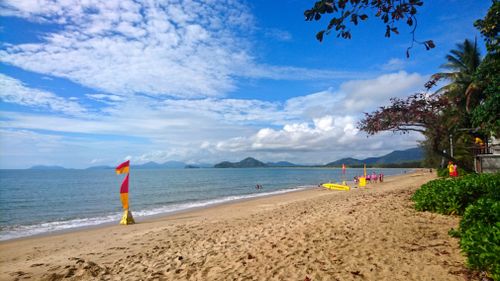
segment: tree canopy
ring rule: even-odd
[[[495,53],[500,53],[500,47],[499,43],[500,39],[499,37],[500,25],[500,2],[497,0],[493,0],[492,6],[491,6],[484,19],[480,19],[475,22],[474,26],[479,29],[486,42],[486,47],[488,52]]]
[[[452,131],[452,127],[460,122],[459,116],[454,114],[453,103],[446,95],[434,95],[427,93],[416,93],[406,98],[392,98],[390,105],[381,107],[377,110],[371,113],[365,113],[365,117],[358,124],[359,129],[371,135],[384,131],[391,131],[405,134],[412,131],[421,133],[426,137],[426,141],[425,145],[434,153],[452,160],[458,163],[464,168],[467,164],[453,157],[448,153],[444,151],[443,146],[447,141],[449,136]]]
[[[443,111],[450,105],[450,101],[446,96],[438,95],[430,95],[426,93],[416,93],[404,99],[396,98],[392,98],[390,106],[383,106],[371,113],[365,113],[365,118],[359,122],[358,127],[370,135],[373,135],[382,131],[398,131],[402,133],[407,133],[411,131],[419,132],[425,134],[431,129],[443,126]]]
[[[485,40],[488,53],[474,75],[474,79],[478,82],[483,90],[483,95],[484,99],[472,111],[472,122],[474,126],[479,127],[485,131],[493,132],[491,133],[497,137],[500,137],[500,47],[500,39],[499,35],[500,27],[500,1],[494,0],[491,7],[484,19],[477,20],[474,25],[478,28]]]
[[[462,43],[457,44],[457,48],[453,50],[445,57],[447,62],[441,66],[449,72],[442,72],[432,75],[431,79],[436,82],[442,79],[452,82],[437,90],[444,92],[455,99],[461,108],[465,108],[469,113],[471,104],[477,104],[480,98],[480,86],[474,76],[482,60],[477,44],[477,40],[473,42],[467,39]]]
[[[449,71],[434,74],[430,81],[426,83],[427,92],[414,94],[405,99],[393,98],[389,106],[384,106],[371,113],[365,113],[365,118],[358,123],[358,127],[370,135],[383,131],[389,131],[405,133],[415,131],[422,133],[427,139],[422,144],[435,154],[446,157],[460,164],[465,169],[472,170],[472,154],[470,148],[474,145],[473,138],[479,136],[484,139],[491,135],[500,136],[500,56],[498,44],[498,17],[500,9],[498,1],[494,0],[485,19],[477,21],[475,25],[479,28],[486,41],[488,53],[482,61],[476,43],[466,39],[446,56],[446,62],[442,67]],[[454,156],[444,151],[449,147],[448,138],[452,138],[457,152]],[[445,80],[450,83],[435,91],[431,92],[439,80]]]
[[[409,56],[409,51],[415,43],[423,44],[427,50],[434,48],[435,44],[432,40],[418,41],[415,38],[415,31],[417,27],[417,12],[419,7],[423,5],[423,1],[419,0],[323,0],[315,2],[312,8],[305,11],[304,14],[306,21],[319,20],[325,15],[332,16],[326,28],[319,31],[316,35],[317,40],[322,42],[325,34],[330,34],[333,30],[338,36],[348,40],[352,37],[350,24],[357,25],[361,22],[366,20],[371,16],[378,18],[386,25],[385,30],[385,37],[389,37],[393,34],[400,34],[396,23],[405,22],[411,29],[412,39],[411,46],[408,47],[406,54]]]

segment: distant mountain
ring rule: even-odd
[[[186,165],[186,163],[178,161],[170,161],[163,163],[161,166],[164,168],[184,168]]]
[[[195,166],[199,166],[201,168],[213,168],[214,165],[213,164],[203,163],[197,163],[199,164],[194,164]]]
[[[158,163],[151,161],[143,164],[137,165],[132,165],[132,168],[139,169],[158,169],[162,168],[162,165]]]
[[[418,147],[400,151],[394,151],[386,155],[379,157],[372,157],[361,160],[356,159],[352,158],[345,158],[326,164],[325,166],[335,167],[339,167],[343,164],[350,166],[360,166],[364,164],[371,165],[393,166],[396,164],[403,164],[407,165],[413,163],[421,162],[424,158],[424,154],[422,149]]]
[[[424,154],[422,148],[414,148],[400,151],[394,151],[386,155],[379,157],[371,157],[360,160],[353,158],[345,158],[329,163],[323,166],[336,167],[340,167],[344,164],[351,167],[359,167],[366,163],[368,165],[373,166],[396,167],[414,167],[420,163],[424,158]],[[267,167],[295,167],[304,166],[285,161],[273,162],[264,163],[251,157],[248,157],[239,162],[234,163],[226,161],[213,165],[204,163],[194,164],[188,164],[178,161],[170,161],[160,164],[153,161],[138,165],[132,165],[132,169],[168,169],[201,168],[208,168],[212,167],[217,168],[244,168]],[[28,169],[33,170],[64,170],[65,168],[60,166],[36,165]],[[114,169],[114,167],[102,165],[103,166],[95,166],[87,168],[87,170],[110,169]]]
[[[360,160],[352,158],[348,157],[350,158],[343,158],[339,160],[327,164],[324,166],[342,166],[342,164],[348,165],[349,166],[362,164],[363,163],[362,160]]]
[[[94,166],[86,168],[86,170],[95,170],[110,169],[114,169],[114,167],[103,165],[99,166]]]
[[[222,162],[218,164],[214,165],[214,168],[246,168],[265,167],[269,167],[266,164],[251,157],[248,157],[239,162],[234,163],[226,161]]]
[[[300,165],[298,165],[290,162],[284,161],[280,161],[278,162],[267,162],[266,165],[270,167],[295,167]]]
[[[186,164],[184,168],[213,168],[214,165],[213,164],[203,163],[192,163],[190,164]]]
[[[131,165],[132,170],[133,169],[181,169],[185,167],[187,165],[183,162],[177,161],[169,161],[161,164],[151,161],[146,163],[137,165]],[[113,168],[115,167],[102,165],[103,166],[95,166],[87,168],[87,170],[109,169],[115,169]],[[205,164],[209,167],[213,165]],[[200,165],[195,165],[200,167],[202,166]]]
[[[414,148],[401,151],[394,151],[382,157],[376,162],[377,164],[394,163],[412,162],[421,161],[424,159],[424,153],[422,149],[417,147],[418,148]]]
[[[65,170],[66,168],[59,166],[55,166],[40,165],[36,165],[31,167],[28,169],[35,170]]]
[[[146,163],[138,165],[132,165],[132,168],[139,169],[181,169],[185,167],[187,165],[183,162],[177,161],[169,161],[161,164],[151,161]]]

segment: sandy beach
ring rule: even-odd
[[[135,225],[126,226],[114,225],[61,234],[10,241],[0,243],[0,280],[252,280],[374,280],[471,280],[459,249],[458,240],[448,235],[448,230],[459,225],[457,217],[414,211],[410,197],[420,185],[434,178],[434,174],[421,172],[387,178],[384,183],[370,184],[368,188],[354,189],[348,192],[327,190],[318,188],[212,207],[141,222]]]

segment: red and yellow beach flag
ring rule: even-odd
[[[120,193],[121,200],[122,204],[124,210],[127,210],[129,208],[128,199],[129,179],[129,174],[127,174],[121,186]]]
[[[128,174],[129,172],[129,168],[130,160],[128,160],[124,162],[117,166],[115,170],[116,170],[116,174]]]
[[[121,185],[120,192],[120,197],[124,211],[120,224],[125,224],[123,225],[131,224],[135,223],[131,212],[129,209],[129,200],[128,196],[129,188],[129,171],[130,161],[128,160],[118,165],[115,170],[117,174],[122,174],[126,173],[127,174],[124,180]]]

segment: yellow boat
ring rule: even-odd
[[[331,183],[324,183],[320,186],[333,190],[343,190],[345,191],[350,190],[350,187],[346,185]]]

